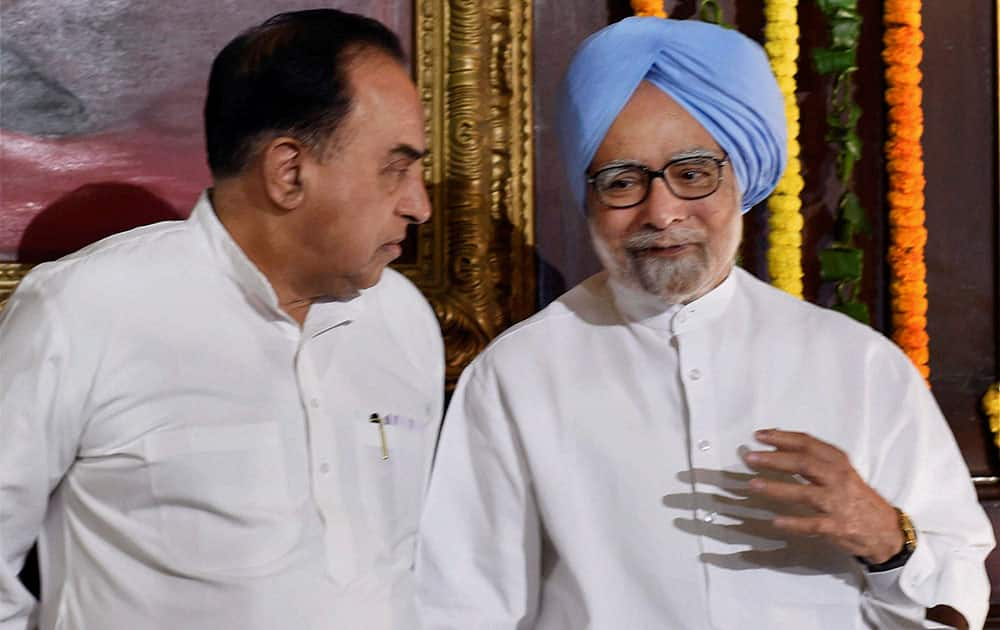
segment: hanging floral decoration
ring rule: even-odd
[[[636,16],[645,17],[655,17],[666,18],[667,14],[664,9],[663,4],[663,0],[631,0],[630,4]]]
[[[886,0],[884,7],[883,59],[886,65],[886,102],[888,106],[888,129],[885,147],[889,190],[887,198],[890,232],[887,258],[891,274],[890,286],[893,338],[914,363],[926,380],[929,376],[929,338],[926,330],[927,292],[924,250],[927,240],[925,224],[924,189],[925,184],[921,140],[923,129],[921,74],[918,66],[922,58],[921,0]]]
[[[994,441],[996,446],[1000,447],[1000,383],[995,383],[988,389],[986,394],[982,397],[982,406],[988,418],[990,428],[994,435]]]
[[[796,72],[799,53],[797,11],[798,0],[767,0],[764,8],[766,23],[764,30],[766,50],[779,86],[784,97],[788,134],[788,166],[768,201],[769,217],[769,245],[767,255],[769,274],[773,285],[801,299],[803,295],[801,246],[803,221],[800,194],[804,185],[801,173],[799,136],[799,109],[796,97]]]
[[[857,130],[862,111],[855,99],[855,87],[854,74],[857,69],[857,55],[862,23],[857,0],[815,0],[827,23],[829,35],[829,46],[811,51],[817,73],[833,78],[828,107],[826,140],[835,148],[837,175],[842,191],[834,213],[834,235],[831,243],[819,252],[821,280],[832,283],[834,291],[833,308],[867,324],[871,321],[868,306],[859,298],[863,272],[863,251],[857,246],[856,235],[860,232],[869,232],[867,214],[854,190],[854,169],[862,154],[862,142]]]
[[[734,26],[724,21],[723,13],[722,9],[717,0],[700,0],[698,7],[698,15],[700,20],[732,29]]]

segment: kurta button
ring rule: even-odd
[[[706,440],[700,440],[697,444],[698,449],[703,452],[706,452],[710,450],[711,446],[710,442]]]
[[[687,317],[686,313],[682,312],[677,315],[677,322],[680,324],[686,323]]]
[[[319,470],[321,474],[325,475],[329,473],[330,469],[330,465],[326,462],[322,462],[319,467]]]
[[[688,371],[688,375],[691,380],[699,380],[701,377],[701,373],[699,369],[695,368]]]
[[[716,512],[711,512],[703,516],[702,520],[706,523],[711,523],[714,521],[717,514]]]
[[[319,400],[316,398],[312,398],[310,401],[310,406],[313,408],[318,408],[320,405]]]

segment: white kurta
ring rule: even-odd
[[[964,613],[974,628],[984,620],[989,592],[983,560],[995,541],[957,446],[929,391],[906,357],[887,339],[841,315],[791,298],[737,268],[720,287],[687,306],[666,309],[598,274],[496,340],[463,374],[446,418],[424,514],[418,565],[419,604],[426,629],[538,629],[546,630],[794,628],[798,630],[919,627],[925,607],[946,602]],[[904,568],[868,576],[856,559],[815,539],[792,539],[771,528],[769,506],[739,493],[750,475],[739,455],[743,448],[767,448],[753,441],[753,430],[771,427],[808,432],[845,450],[861,476],[892,503],[910,513],[918,530],[919,546]]]
[[[278,308],[273,289],[228,235],[204,196],[188,221],[159,224],[110,238],[77,254],[33,270],[7,304],[0,327],[0,629],[24,629],[35,603],[15,577],[32,542],[38,537],[43,589],[40,613],[41,628],[132,630],[152,628],[270,630],[278,628],[411,630],[414,612],[412,566],[419,511],[439,424],[443,389],[443,350],[437,319],[418,291],[400,275],[387,269],[378,285],[348,303],[314,303],[302,328]],[[383,462],[378,427],[368,421],[373,412],[389,420],[384,428],[390,459]]]

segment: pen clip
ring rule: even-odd
[[[386,421],[378,413],[372,413],[369,418],[369,422],[376,424],[378,432],[381,449],[381,459],[385,461],[389,460],[389,453],[384,426]]]

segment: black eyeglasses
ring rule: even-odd
[[[669,162],[659,171],[638,163],[618,163],[602,168],[587,178],[588,184],[592,185],[601,204],[613,208],[629,208],[642,203],[648,196],[654,178],[662,178],[673,196],[686,200],[697,200],[711,195],[717,191],[723,178],[722,171],[729,159],[710,156],[695,156],[676,159]]]

